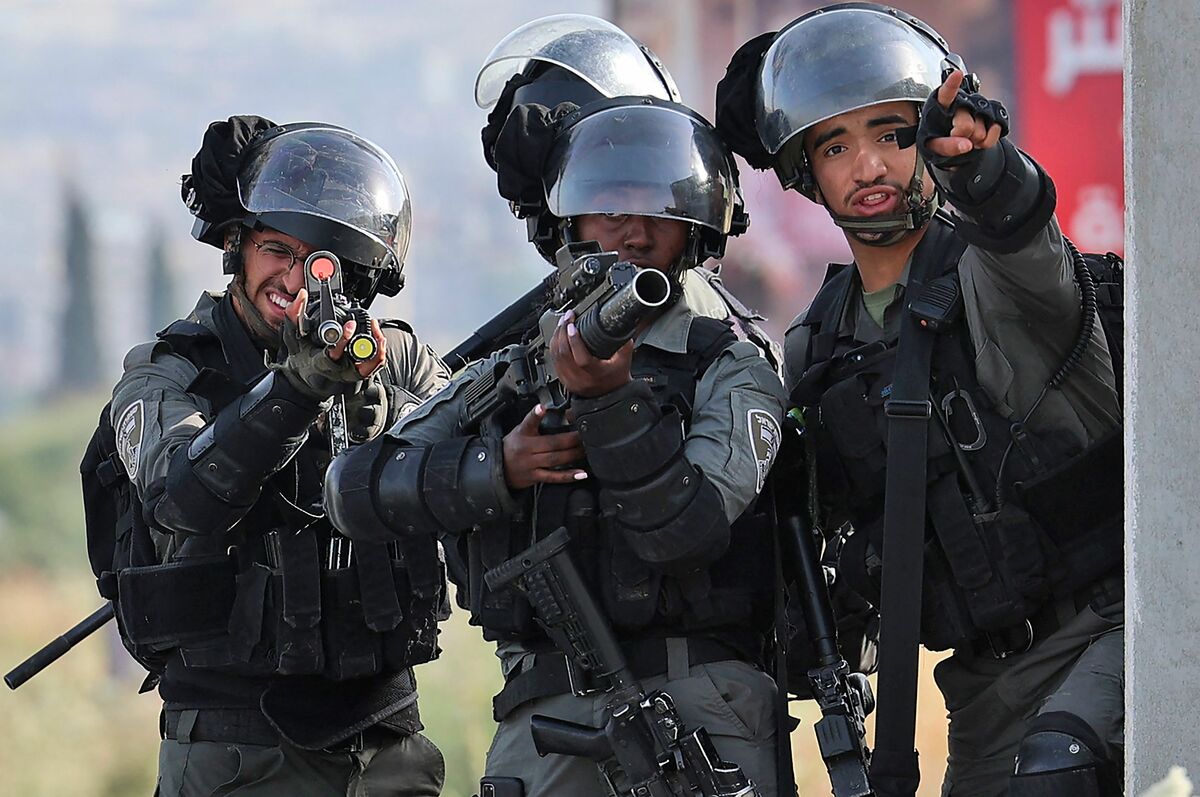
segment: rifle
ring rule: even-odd
[[[871,754],[865,742],[865,718],[874,708],[874,696],[865,675],[851,672],[837,645],[837,632],[824,569],[821,565],[813,532],[804,511],[785,512],[779,527],[782,549],[794,583],[811,643],[817,656],[817,666],[808,670],[806,675],[810,691],[822,713],[822,718],[814,727],[821,755],[829,775],[834,797],[868,797],[874,794],[867,777]],[[801,440],[800,429],[789,416],[784,425],[795,431],[791,436],[796,446]],[[783,469],[772,475],[777,480],[782,478]]]
[[[304,264],[305,287],[311,302],[301,320],[301,335],[307,335],[314,344],[331,349],[342,339],[344,325],[351,320],[356,321],[356,330],[343,352],[354,363],[364,362],[376,356],[379,347],[370,331],[370,318],[365,308],[347,296],[344,289],[343,269],[339,258],[332,252],[323,250],[310,253]],[[350,446],[346,417],[345,397],[337,394],[326,413],[326,423],[332,457],[336,456]],[[334,529],[329,540],[324,564],[327,571],[349,568],[353,560],[353,543]],[[266,535],[265,546],[269,565],[275,568],[283,557],[277,531]]]
[[[509,348],[488,371],[476,377],[464,392],[466,427],[470,428],[503,407],[520,400],[535,400],[547,410],[541,426],[545,432],[562,426],[561,416],[569,401],[549,357],[548,346],[562,315],[572,309],[580,338],[594,356],[603,359],[611,357],[632,338],[641,322],[670,298],[670,283],[663,272],[652,269],[639,269],[631,263],[619,262],[616,252],[603,252],[596,241],[568,243],[555,253],[558,267],[549,290],[549,307],[540,315],[536,334],[532,341]]]
[[[558,281],[557,274],[550,274],[531,289],[477,329],[467,338],[442,357],[452,373],[460,371],[472,362],[508,345],[521,342],[537,324],[541,314],[551,300],[551,295]]]
[[[557,648],[567,656],[569,664],[606,682],[610,696],[607,721],[599,728],[540,715],[531,717],[531,732],[538,755],[556,754],[585,757],[599,764],[614,760],[628,781],[624,793],[641,797],[681,797],[698,794],[704,797],[756,797],[760,794],[738,765],[721,760],[704,728],[687,729],[676,711],[672,698],[664,691],[647,692],[630,670],[612,629],[566,551],[571,536],[565,526],[485,574],[485,581],[493,592],[511,583],[529,598],[539,622]],[[599,767],[614,794],[620,793],[603,767]]]

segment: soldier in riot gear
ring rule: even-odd
[[[549,356],[570,400],[570,430],[539,434],[544,407],[509,404],[474,429],[463,426],[469,405],[505,351],[469,366],[457,379],[378,440],[334,461],[325,490],[334,521],[353,539],[378,540],[443,535],[468,576],[458,596],[488,640],[497,642],[506,683],[492,704],[499,727],[487,761],[488,778],[521,778],[526,795],[604,794],[604,784],[591,761],[559,755],[537,756],[528,726],[534,713],[592,725],[605,714],[606,696],[550,642],[534,620],[530,603],[513,588],[489,589],[482,574],[562,526],[570,530],[572,552],[613,626],[633,673],[648,689],[667,689],[688,727],[705,726],[722,758],[738,764],[764,794],[775,794],[774,684],[761,667],[772,620],[772,548],[769,525],[744,522],[779,445],[783,387],[756,348],[734,336],[724,308],[692,270],[709,257],[719,257],[741,211],[732,159],[707,122],[681,105],[647,98],[621,98],[591,104],[557,120],[546,110],[523,106],[512,113],[497,142],[500,184],[529,199],[527,211],[557,244],[592,240],[624,261],[668,274],[673,287],[670,298],[611,359],[598,359],[586,348],[571,312],[550,328]],[[522,173],[517,161],[537,167]]]
[[[339,446],[369,440],[447,381],[445,368],[404,322],[372,320],[360,309],[343,325],[341,339],[328,349],[301,331],[306,319],[305,272],[317,251],[339,265],[346,304],[364,309],[376,294],[398,292],[411,223],[408,190],[393,160],[373,143],[334,125],[311,123],[278,126],[257,116],[212,123],[183,185],[184,201],[197,218],[194,237],[222,249],[229,290],[204,294],[190,315],[129,352],[110,408],[120,462],[132,488],[130,527],[119,533],[112,594],[125,645],[158,675],[163,708],[158,788],[161,795],[203,793],[252,783],[270,793],[316,795],[375,794],[437,795],[445,772],[438,748],[421,735],[412,666],[437,656],[436,625],[448,610],[437,546],[352,546],[335,532],[323,513],[321,488],[325,469]],[[368,344],[357,361],[346,348],[357,326]]]
[[[823,8],[747,43],[735,55],[717,92],[718,129],[755,168],[774,168],[782,184],[823,205],[846,234],[855,266],[832,268],[811,306],[793,322],[785,340],[785,375],[792,402],[805,410],[828,528],[851,522],[839,559],[840,577],[882,610],[878,729],[872,784],[880,794],[912,794],[919,776],[911,743],[917,643],[955,653],[935,670],[949,711],[949,760],[943,795],[1119,794],[1123,749],[1122,667],[1123,645],[1121,407],[1088,268],[1054,221],[1054,185],[1039,164],[1008,141],[1008,111],[982,94],[960,59],[928,25],[895,9],[871,3],[846,3]]]
[[[559,14],[536,19],[514,30],[497,44],[485,60],[476,79],[475,98],[479,107],[491,110],[482,133],[484,157],[493,170],[498,170],[496,147],[499,134],[514,109],[537,104],[551,110],[565,102],[577,107],[599,100],[625,96],[644,96],[678,103],[681,99],[673,77],[652,50],[606,20],[583,14]],[[782,350],[758,324],[765,318],[742,303],[721,281],[718,270],[701,267],[692,272],[708,284],[693,286],[693,291],[710,291],[713,300],[726,305],[726,317],[733,321],[736,335],[755,344],[778,371],[782,363]],[[514,194],[502,184],[499,191],[509,199],[514,213],[527,221],[530,239],[546,259],[553,264],[558,238],[545,224],[549,217],[533,212],[540,204],[539,186],[531,186],[529,195]]]

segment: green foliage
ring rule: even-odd
[[[0,425],[0,571],[19,565],[50,571],[88,573],[80,480],[78,465],[108,395],[98,393],[70,398],[46,405],[35,411],[7,417]]]

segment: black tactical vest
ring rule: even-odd
[[[1069,593],[1092,583],[1120,567],[1122,560],[1122,513],[1120,429],[1082,451],[1064,435],[1034,433],[999,413],[978,383],[968,326],[961,310],[951,325],[935,335],[929,394],[934,412],[929,424],[927,464],[927,513],[921,637],[927,648],[939,651],[1024,622],[1052,596]],[[804,320],[810,331],[807,365],[791,396],[793,402],[805,409],[806,425],[815,432],[819,486],[823,503],[854,526],[838,561],[842,575],[855,590],[878,606],[882,558],[887,426],[884,404],[890,394],[896,342],[860,346],[839,332],[839,322],[858,285],[853,266],[831,272]],[[936,257],[940,278],[926,283],[926,289],[956,290],[957,266],[965,246],[948,226],[934,222],[913,257]]]
[[[772,622],[774,571],[771,527],[765,514],[757,514],[753,505],[734,522],[729,550],[706,570],[684,580],[664,575],[636,556],[625,541],[624,534],[598,513],[597,486],[541,485],[520,514],[459,538],[459,550],[468,565],[469,589],[459,589],[459,603],[471,613],[471,623],[482,626],[485,639],[549,642],[534,621],[532,608],[524,596],[510,587],[494,593],[483,583],[483,573],[512,557],[564,524],[571,531],[573,560],[623,639],[701,633],[717,637],[753,660],[760,656],[764,637]],[[674,405],[687,426],[692,415],[695,388],[702,374],[736,338],[728,322],[702,317],[692,320],[685,354],[668,353],[645,345],[634,350],[632,377],[649,383],[660,406]]]
[[[180,537],[178,550],[166,564],[127,567],[116,574],[118,606],[126,641],[137,650],[177,650],[185,667],[243,676],[309,675],[339,681],[392,673],[411,685],[410,666],[437,658],[437,622],[448,615],[444,565],[435,539],[405,538],[393,544],[356,542],[340,568],[330,564],[332,529],[320,508],[321,490],[330,452],[322,436],[315,431],[290,463],[266,482],[257,503],[233,528],[221,535]],[[187,390],[210,401],[214,414],[239,397],[246,387],[233,381],[218,338],[207,326],[182,320],[168,327],[159,337],[201,370]],[[135,522],[124,534],[150,536],[145,524]],[[131,547],[154,549],[149,540],[130,540]]]

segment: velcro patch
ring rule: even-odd
[[[117,451],[125,467],[129,479],[133,480],[136,476],[138,470],[144,430],[144,403],[143,399],[138,399],[123,412],[114,429],[115,433]]]
[[[767,411],[760,409],[750,409],[747,414],[747,427],[757,467],[757,491],[761,492],[768,473],[780,448],[781,438],[781,429],[775,418]]]

